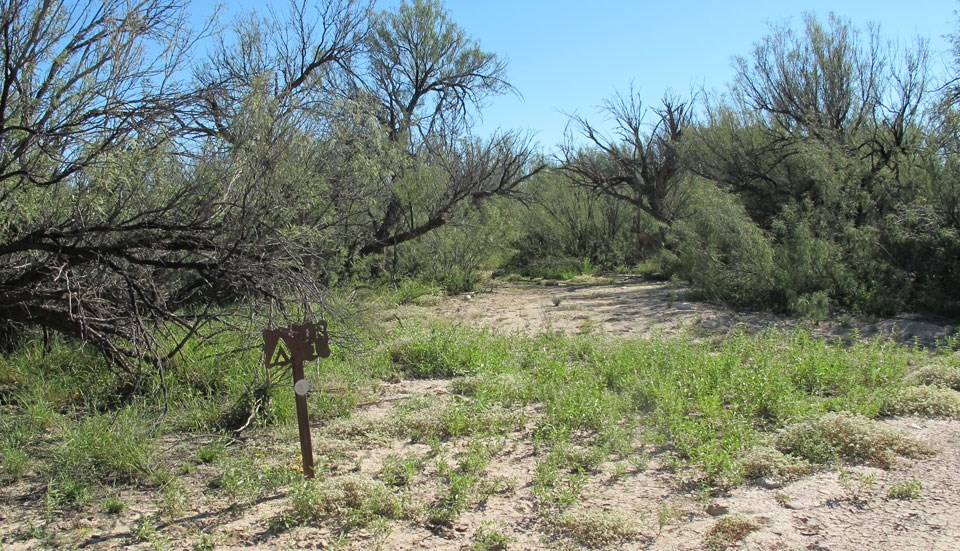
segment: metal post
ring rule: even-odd
[[[307,407],[307,399],[306,392],[296,392],[295,397],[299,435],[304,473],[307,478],[314,478],[315,471],[309,422]],[[304,379],[303,359],[298,354],[294,354],[292,365],[293,376],[295,385]]]
[[[265,364],[268,372],[272,367],[291,366],[293,374],[295,398],[304,475],[308,478],[314,478],[315,472],[306,396],[310,390],[310,385],[305,378],[303,365],[305,361],[328,357],[330,353],[326,321],[295,325],[281,329],[267,329],[263,330]]]

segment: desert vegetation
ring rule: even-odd
[[[816,324],[910,314],[948,323],[960,313],[960,105],[955,76],[934,71],[925,42],[894,47],[876,30],[831,15],[768,29],[748,54],[734,58],[737,76],[730,90],[664,96],[659,106],[645,106],[631,90],[603,103],[614,129],[584,116],[572,117],[567,142],[548,148],[511,129],[480,137],[473,126],[487,99],[512,91],[505,61],[463,30],[438,0],[415,0],[384,8],[359,0],[296,0],[285,9],[190,28],[189,4],[178,0],[74,1],[0,0],[3,67],[0,104],[0,547],[275,546],[399,547],[437,538],[474,549],[674,545],[681,526],[707,513],[723,517],[696,533],[696,547],[728,548],[764,529],[750,514],[726,515],[715,501],[743,488],[780,489],[830,475],[842,504],[861,510],[881,502],[915,502],[938,490],[921,476],[942,448],[896,424],[898,419],[955,421],[960,415],[960,340],[948,334],[926,343],[815,334]],[[590,319],[577,330],[502,331],[439,308],[503,286],[556,288],[541,306],[561,315],[578,314],[563,288],[621,285],[624,273],[667,288],[670,309],[695,301],[792,317],[798,324],[761,330],[687,328],[643,337],[617,337]],[[316,316],[329,321],[333,355],[308,369],[313,388],[308,397],[318,476],[304,480],[297,447],[291,374],[264,370],[259,331]],[[785,509],[797,501],[783,489],[773,500]],[[903,465],[921,466],[900,478],[888,474]]]

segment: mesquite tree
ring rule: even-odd
[[[40,327],[85,340],[103,351],[118,367],[132,373],[145,361],[161,366],[190,340],[215,331],[243,306],[280,309],[286,301],[322,301],[321,283],[362,257],[422,236],[447,223],[462,204],[510,192],[539,168],[530,141],[506,132],[484,141],[469,134],[470,116],[483,98],[507,89],[501,62],[464,35],[437,2],[416,2],[375,14],[360,0],[295,0],[285,16],[241,20],[233,37],[220,37],[203,63],[192,60],[199,36],[185,30],[186,5],[178,0],[99,1],[0,0],[3,71],[0,92],[0,340],[9,342],[26,326]]]
[[[311,253],[289,238],[283,218],[267,216],[282,206],[270,186],[260,185],[269,170],[254,153],[227,157],[206,143],[196,141],[197,105],[213,88],[199,88],[178,82],[196,37],[184,31],[185,5],[173,0],[71,2],[65,1],[5,0],[2,4],[3,67],[0,109],[0,321],[7,342],[23,327],[38,326],[85,340],[104,352],[115,365],[131,373],[142,360],[161,365],[187,341],[210,327],[224,301],[260,297],[280,302],[294,295],[317,297],[317,287],[303,260]]]
[[[660,243],[664,242],[666,229],[682,214],[687,200],[688,187],[680,152],[681,142],[692,118],[692,100],[681,100],[665,95],[659,108],[647,110],[635,94],[608,101],[604,104],[604,110],[616,123],[615,137],[606,136],[583,116],[573,116],[573,124],[587,140],[587,147],[579,146],[569,141],[562,146],[559,160],[561,169],[573,184],[630,204],[639,212],[649,216],[660,229]]]

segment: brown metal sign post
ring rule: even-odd
[[[303,362],[328,357],[330,353],[326,321],[307,323],[279,329],[267,329],[263,331],[265,363],[268,370],[273,367],[292,366],[300,443],[304,473],[309,479],[314,477],[314,464],[307,406],[307,394],[309,390],[309,383],[305,380]]]

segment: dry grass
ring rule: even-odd
[[[749,479],[759,479],[769,477],[773,477],[783,480],[789,480],[798,478],[812,471],[814,467],[804,459],[785,454],[779,450],[768,446],[757,446],[749,451],[742,463],[744,478]]]
[[[583,547],[595,548],[636,539],[642,534],[633,521],[621,513],[588,511],[560,515],[547,520],[548,525],[556,535],[573,540]]]
[[[714,524],[707,533],[704,539],[704,548],[710,550],[721,550],[726,549],[741,541],[751,533],[759,528],[759,524],[752,519],[743,515],[740,514],[721,518]]]

